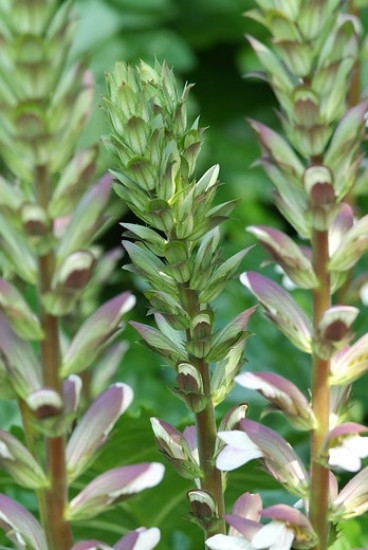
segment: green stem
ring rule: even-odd
[[[206,529],[206,538],[216,534],[226,532],[224,519],[222,519],[224,514],[224,491],[221,471],[216,468],[215,461],[215,457],[217,438],[217,428],[215,416],[215,408],[211,398],[210,377],[210,367],[208,363],[202,359],[194,357],[189,357],[192,364],[197,367],[201,375],[203,383],[203,392],[207,400],[207,405],[203,410],[195,414],[198,445],[199,461],[203,476],[200,481],[201,489],[210,493],[217,505],[218,515],[220,520],[215,527]],[[182,296],[185,307],[192,317],[198,313],[201,309],[196,292],[187,288],[183,288]],[[191,338],[190,331],[187,331],[187,339],[189,343]]]
[[[50,482],[50,487],[39,492],[39,505],[50,550],[70,550],[73,544],[72,532],[70,525],[64,518],[64,512],[67,505],[67,493],[68,487],[65,454],[65,436],[50,437],[46,435],[45,439],[46,451],[46,469]],[[55,261],[54,252],[52,251],[39,258],[39,300],[41,312],[40,317],[45,336],[41,343],[41,355],[43,375],[43,382],[45,386],[54,390],[62,397],[62,380],[59,375],[60,357],[61,359],[59,336],[59,319],[45,311],[42,306],[42,296],[50,290]],[[39,204],[45,208],[48,204],[50,190],[49,179],[46,167],[42,166],[37,169],[36,178],[38,189]]]
[[[201,480],[201,488],[211,494],[217,504],[219,518],[223,518],[224,512],[224,501],[221,471],[216,468],[214,461],[217,437],[217,429],[213,404],[210,395],[210,388],[209,365],[203,361],[197,364],[203,379],[204,389],[204,393],[208,398],[208,403],[204,410],[196,414],[196,422],[200,465],[203,472],[203,477]],[[218,533],[225,533],[225,525],[223,519],[213,531],[205,533],[208,537]]]
[[[329,417],[330,389],[329,385],[330,361],[320,357],[313,351],[312,380],[312,406],[317,422],[317,426],[311,435],[311,482],[310,515],[311,522],[319,538],[319,542],[314,550],[326,550],[328,546],[329,528],[328,516],[329,496],[329,470],[320,464],[323,442],[329,430]],[[321,318],[324,312],[331,304],[330,276],[327,268],[329,256],[328,245],[328,232],[314,230],[312,240],[314,268],[320,285],[313,291],[313,323],[315,336]]]

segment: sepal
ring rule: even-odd
[[[152,253],[158,256],[163,256],[167,242],[161,235],[152,229],[148,227],[142,225],[126,223],[119,224],[128,231],[124,235],[131,238],[133,236],[141,241],[146,244]]]
[[[310,353],[312,348],[310,323],[304,313],[286,291],[273,281],[255,272],[245,272],[240,277],[240,281],[257,297],[264,309],[267,317],[283,332],[294,345],[303,351]]]
[[[174,339],[170,338],[161,331],[148,325],[131,321],[130,323],[138,332],[143,339],[146,346],[162,356],[172,364],[176,364],[178,361],[187,359],[185,350],[180,341],[179,338]],[[175,332],[179,334],[179,330]]]
[[[26,301],[16,287],[4,279],[0,279],[0,305],[5,312],[15,332],[21,337],[25,339],[35,340],[39,340],[43,338],[43,331],[38,317],[34,314]]]
[[[110,432],[118,418],[122,415],[132,402],[133,397],[133,393],[130,387],[124,384],[120,383],[111,386],[98,397],[84,414],[73,431],[66,448],[66,458],[68,477],[71,481],[78,477],[91,463],[95,458],[97,453],[106,441]]]
[[[258,372],[256,373],[246,372],[239,375],[235,378],[235,382],[246,388],[255,390],[262,394],[271,404],[271,410],[279,410],[283,412],[293,426],[299,429],[306,430],[310,430],[316,428],[316,421],[311,407],[305,397],[295,385],[288,380],[276,374],[269,372]]]
[[[177,372],[176,382],[178,387],[174,389],[175,393],[181,397],[185,402],[189,410],[197,413],[203,410],[206,406],[208,399],[204,394],[202,376],[197,368],[189,363],[179,363],[176,368]]]
[[[206,360],[210,362],[215,362],[224,359],[228,352],[237,342],[245,336],[248,337],[251,333],[245,329],[247,329],[248,322],[252,314],[256,311],[256,307],[254,306],[239,314],[222,329],[213,335],[211,339],[211,346],[210,350],[206,356]]]
[[[2,252],[16,274],[26,282],[34,285],[37,281],[37,270],[36,257],[30,245],[27,241],[22,231],[14,225],[0,212],[0,243],[2,250]]]
[[[42,388],[42,382],[41,367],[29,342],[19,337],[12,329],[6,318],[0,313],[0,343],[1,357],[4,363],[8,379],[18,396],[26,400],[31,393]],[[23,367],[27,364],[27,370]]]
[[[294,243],[292,239],[282,232],[274,228],[263,226],[250,226],[246,229],[256,236],[261,243],[271,255],[276,262],[281,266],[284,271],[297,286],[301,288],[315,288],[317,285],[317,279],[310,261],[298,246]]]
[[[222,431],[238,430],[240,426],[240,421],[246,417],[248,408],[248,403],[240,403],[229,410],[223,417],[220,424],[219,428],[219,432]]]
[[[170,276],[166,274],[164,278],[165,270],[165,264],[158,258],[143,244],[137,244],[126,241],[121,241],[130,258],[134,267],[134,271],[148,279],[154,287],[170,294],[175,293],[176,289],[175,280]]]
[[[170,462],[178,473],[184,478],[195,479],[202,477],[202,472],[199,465],[197,444],[196,439],[193,435],[195,435],[194,427],[189,427],[184,430],[183,434],[167,422],[161,420],[153,417],[151,421],[152,428],[154,433],[156,442],[162,451],[164,455]]]
[[[108,471],[98,476],[85,487],[69,504],[65,512],[65,519],[72,521],[91,518],[106,510],[117,502],[128,498],[145,489],[150,488],[156,485],[162,480],[164,473],[164,468],[162,464],[158,463],[141,463],[135,465],[116,468]]]
[[[27,398],[27,403],[34,415],[33,425],[38,432],[52,438],[63,435],[69,432],[72,424],[75,419],[78,407],[82,383],[81,379],[76,375],[72,375],[63,381],[63,400],[53,389],[43,388],[34,392]]]
[[[209,492],[201,490],[192,490],[187,493],[187,497],[189,501],[191,510],[192,519],[206,532],[214,530],[221,521],[218,514],[217,505],[211,494]]]
[[[368,334],[365,334],[350,347],[346,347],[337,352],[332,356],[331,364],[330,385],[346,385],[351,383],[362,375],[368,368]]]
[[[346,271],[352,268],[357,262],[361,256],[368,248],[368,216],[365,216],[357,221],[345,234],[342,238],[341,242],[332,255],[328,266],[330,271]]]
[[[111,179],[109,175],[105,175],[83,195],[81,199],[74,209],[72,216],[65,232],[59,243],[56,252],[57,266],[68,256],[72,253],[78,250],[85,249],[89,244],[100,224],[101,218],[106,208],[110,196],[111,186]]]
[[[46,387],[42,387],[34,391],[27,396],[26,401],[27,404],[34,414],[37,419],[42,420],[58,417],[61,413],[63,408],[63,402],[59,394],[54,389]]]
[[[79,201],[86,188],[87,183],[94,172],[96,166],[97,152],[97,147],[91,147],[77,153],[69,162],[62,172],[62,174],[56,185],[51,199],[48,205],[48,213],[52,219],[67,215],[74,210],[75,206]]]
[[[243,356],[247,338],[246,334],[237,341],[237,343],[230,348],[226,356],[216,364],[210,383],[212,401],[215,407],[224,400],[233,388],[234,383],[234,379],[240,368],[243,362]]]
[[[266,70],[271,76],[271,82],[277,82],[278,86],[285,92],[291,93],[293,86],[293,82],[288,70],[276,55],[260,41],[256,40],[253,36],[245,35],[261,63]],[[289,158],[286,155],[285,158]]]
[[[333,501],[330,512],[331,520],[337,522],[362,515],[368,510],[368,467],[365,467],[348,482]]]
[[[31,550],[48,550],[45,535],[40,525],[33,515],[22,506],[5,495],[0,494],[0,528],[2,528],[9,539],[19,548],[23,548],[28,545]]]
[[[69,313],[75,306],[76,301],[87,285],[96,262],[95,256],[88,250],[74,251],[64,259],[56,269],[51,284],[51,290],[42,295],[42,301],[46,311],[52,315],[59,316]]]
[[[144,292],[150,303],[151,307],[148,313],[160,313],[175,330],[185,330],[189,328],[190,322],[190,316],[181,305],[180,302],[168,293],[154,290],[148,290]]]
[[[212,310],[203,310],[193,316],[190,322],[190,338],[187,343],[187,348],[189,353],[200,359],[204,358],[207,354],[210,348],[211,342],[211,334],[213,322],[213,314]]]
[[[337,305],[329,308],[324,311],[318,325],[316,333],[316,338],[313,345],[318,356],[325,359],[330,359],[333,353],[346,346],[352,336],[350,329],[359,312],[357,308],[350,306],[341,306]]]
[[[31,489],[38,489],[50,486],[46,475],[39,464],[25,446],[14,436],[0,429],[0,466],[7,471],[19,485]]]
[[[134,306],[135,302],[135,297],[129,292],[124,292],[104,304],[90,317],[85,321],[75,336],[63,358],[61,369],[62,376],[82,371],[89,367],[108,339],[115,334],[121,321],[122,316]]]
[[[301,161],[289,144],[280,135],[270,128],[252,119],[248,119],[249,124],[256,134],[260,142],[260,143],[264,157],[281,170],[284,175],[288,175],[291,177],[291,181],[302,188],[302,179],[304,171],[304,167]]]
[[[92,397],[96,397],[105,390],[110,383],[117,370],[128,347],[127,341],[120,341],[107,347],[100,356],[98,360],[93,367],[91,379],[91,393]]]
[[[352,108],[347,112],[338,124],[324,158],[324,162],[326,166],[330,166],[334,168],[335,177],[334,188],[337,201],[340,201],[349,191],[355,179],[356,171],[358,167],[357,160],[360,155],[360,145],[365,129],[365,117],[368,107],[368,99]]]
[[[309,197],[309,203],[308,216],[312,227],[319,231],[325,231],[329,229],[333,219],[338,211],[339,206],[336,201],[332,174],[328,167],[321,165],[311,165],[305,171],[303,177],[303,182]]]
[[[200,288],[199,297],[202,303],[206,303],[215,299],[220,293],[228,281],[237,273],[242,260],[245,256],[254,246],[251,246],[237,253],[219,264],[214,270],[208,280],[204,279],[202,284],[206,283]]]

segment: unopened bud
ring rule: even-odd
[[[178,387],[176,391],[184,400],[190,410],[197,413],[204,409],[207,403],[207,399],[203,392],[203,381],[200,372],[192,365],[188,363],[180,363],[177,368],[178,374],[176,379]]]

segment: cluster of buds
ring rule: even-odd
[[[124,240],[123,244],[132,262],[128,269],[144,277],[150,286],[145,293],[150,302],[150,312],[155,314],[157,329],[138,323],[133,323],[147,345],[161,355],[177,370],[177,392],[194,413],[204,409],[211,394],[216,396],[216,402],[223,400],[231,388],[230,382],[240,365],[245,342],[247,321],[253,309],[245,312],[231,322],[224,330],[214,333],[214,315],[209,303],[218,296],[226,283],[235,273],[247,249],[224,261],[220,257],[218,225],[227,218],[233,207],[233,201],[213,207],[213,201],[218,185],[219,166],[213,166],[197,181],[193,175],[197,155],[200,149],[202,132],[196,124],[187,127],[186,104],[189,86],[180,94],[171,71],[164,65],[152,68],[143,63],[135,68],[118,63],[113,74],[107,76],[108,98],[103,102],[112,128],[111,135],[105,138],[105,142],[116,164],[112,173],[115,179],[114,188],[148,227],[136,224],[122,224],[127,231],[126,236],[137,241]],[[209,393],[197,364],[201,361],[221,363],[215,376]]]
[[[22,505],[0,494],[0,526],[17,547],[35,550],[66,550],[108,546],[97,541],[83,541],[74,546],[70,522],[91,518],[122,500],[160,482],[165,468],[159,463],[147,463],[118,467],[101,474],[87,484],[70,500],[68,494],[70,485],[90,466],[105,443],[115,423],[132,401],[133,391],[124,384],[111,385],[110,378],[119,364],[124,350],[124,344],[112,344],[113,339],[121,330],[122,317],[134,306],[135,298],[130,292],[123,292],[94,310],[95,300],[121,254],[114,251],[104,255],[92,242],[106,222],[106,212],[111,192],[111,176],[105,175],[96,184],[94,177],[98,150],[95,146],[76,152],[76,145],[91,111],[93,95],[93,75],[79,63],[69,66],[68,57],[75,26],[72,2],[61,3],[56,0],[14,1],[4,0],[0,7],[0,38],[2,49],[0,64],[0,149],[5,172],[0,178],[0,384],[0,398],[18,400],[25,434],[25,443],[5,431],[0,430],[0,465],[20,486],[37,491],[41,525]],[[141,528],[130,533],[115,545],[115,549],[131,549],[143,544],[152,549],[160,539],[158,530]],[[94,376],[84,376],[85,370],[94,368]],[[98,398],[90,404],[90,397]]]

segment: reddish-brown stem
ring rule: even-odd
[[[330,391],[329,383],[330,361],[319,357],[314,351],[313,354],[312,377],[312,406],[318,424],[311,434],[311,485],[310,508],[310,519],[320,541],[314,550],[326,550],[328,546],[329,526],[328,517],[329,495],[329,470],[320,463],[323,442],[329,430],[329,413]],[[329,256],[328,245],[328,232],[314,230],[312,240],[314,269],[320,285],[313,291],[313,323],[315,336],[323,313],[331,304],[330,276],[327,268]]]
[[[49,488],[40,492],[39,501],[48,543],[49,550],[70,550],[73,544],[72,532],[70,525],[64,518],[64,513],[67,503],[67,492],[68,488],[65,455],[65,436],[59,436],[55,437],[45,436],[46,452],[46,469],[50,484]],[[59,375],[60,361],[59,322],[57,317],[46,312],[42,306],[42,295],[50,290],[55,261],[53,251],[39,257],[39,297],[41,322],[45,336],[41,343],[41,356],[43,375],[43,381],[45,386],[54,390],[62,397],[62,381]],[[42,166],[38,168],[36,175],[38,194],[40,205],[46,208],[49,200],[49,182],[46,168]]]

